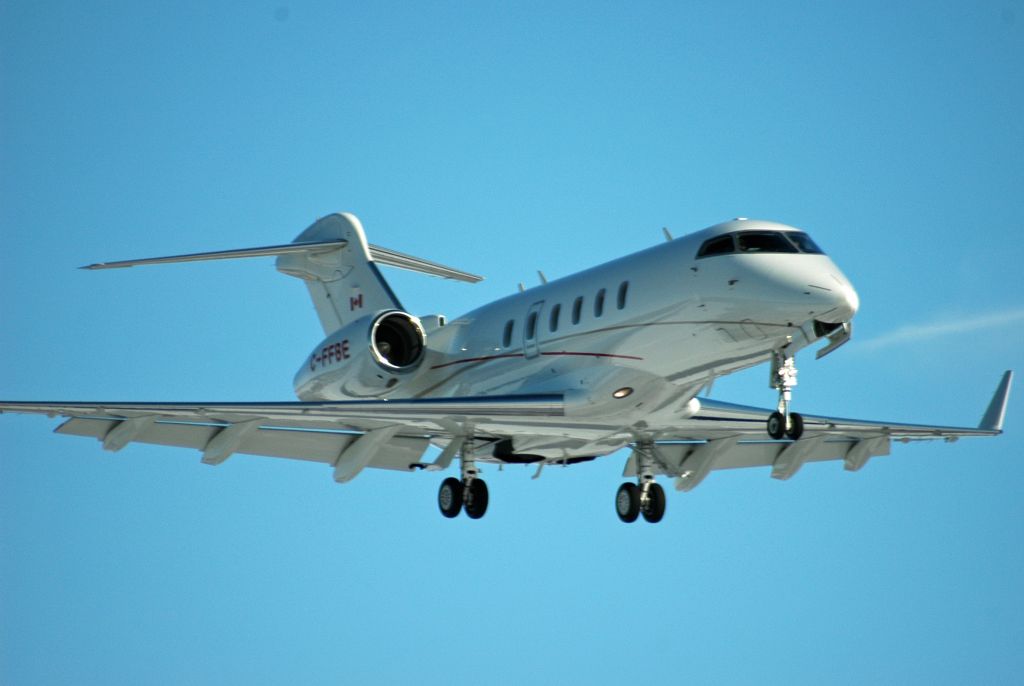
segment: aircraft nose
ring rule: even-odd
[[[841,323],[850,321],[859,309],[859,297],[854,288],[846,279],[832,275],[833,282],[827,286],[811,286],[819,291],[818,295],[825,309],[816,316],[819,321],[830,323]]]
[[[847,320],[851,319],[855,315],[859,308],[860,303],[858,294],[851,285],[847,285],[843,291],[844,301],[845,301],[843,305],[848,313],[846,317]]]

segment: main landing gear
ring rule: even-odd
[[[615,504],[617,514],[622,522],[631,523],[637,520],[638,516],[642,514],[645,520],[651,523],[657,523],[663,518],[666,504],[665,492],[660,484],[651,481],[643,483],[639,486],[630,482],[623,483],[617,491]]]
[[[641,513],[647,522],[654,523],[660,522],[665,513],[666,501],[664,489],[654,479],[655,460],[653,454],[653,443],[644,442],[636,444],[635,453],[637,464],[638,484],[627,482],[621,485],[616,494],[615,506],[618,517],[625,523],[633,523]]]
[[[438,503],[441,514],[448,518],[454,518],[464,509],[467,516],[473,519],[480,519],[486,512],[489,499],[488,489],[486,483],[478,477],[479,473],[472,458],[472,442],[467,440],[461,451],[461,480],[453,477],[446,478],[441,484],[438,494]]]
[[[772,361],[770,384],[772,388],[778,389],[779,395],[778,409],[769,416],[767,422],[767,431],[770,437],[777,440],[787,437],[793,440],[797,440],[802,436],[804,428],[803,416],[798,413],[790,412],[790,405],[792,393],[791,389],[797,385],[797,375],[798,371],[795,364],[795,358],[784,350],[775,352]]]

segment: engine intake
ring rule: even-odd
[[[370,337],[372,354],[379,365],[390,370],[406,370],[417,367],[422,359],[425,347],[425,334],[418,320],[405,312],[396,311],[380,315],[373,323]]]

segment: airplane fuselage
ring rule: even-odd
[[[489,303],[446,324],[425,330],[426,348],[422,366],[407,379],[397,378],[388,398],[453,397],[502,394],[560,392],[572,396],[575,416],[629,416],[631,423],[653,428],[696,411],[693,399],[700,388],[719,376],[762,363],[783,347],[794,353],[852,318],[859,304],[855,290],[836,265],[802,233],[792,227],[765,221],[732,220]],[[301,400],[344,400],[359,397],[333,381],[341,375],[353,351],[368,342],[349,340],[341,331],[317,346],[295,376],[296,393]],[[533,426],[516,439],[516,449],[545,454],[544,446],[552,442]],[[608,452],[634,437],[593,435],[591,439],[608,441]],[[576,450],[558,449],[567,456],[594,452],[597,447],[584,441]]]

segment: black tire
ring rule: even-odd
[[[640,510],[640,502],[639,491],[636,485],[630,482],[626,482],[621,485],[617,491],[615,504],[617,514],[621,521],[628,523],[634,522],[638,517]]]
[[[777,440],[782,439],[785,434],[786,426],[785,419],[781,412],[776,411],[769,415],[766,426],[769,436],[773,439]]]
[[[453,518],[457,516],[461,510],[463,505],[463,483],[456,478],[450,477],[444,480],[439,488],[438,497],[438,503],[441,513],[448,518]]]
[[[467,516],[473,519],[478,519],[484,516],[488,507],[489,497],[488,489],[486,484],[482,479],[476,478],[471,480],[466,490],[464,508]]]
[[[664,491],[660,484],[652,482],[648,485],[647,498],[642,509],[642,513],[645,520],[650,523],[655,523],[660,522],[664,515],[666,504],[666,499]]]
[[[798,440],[802,437],[804,430],[803,416],[798,413],[790,413],[790,426],[786,432],[787,436],[794,441]]]

